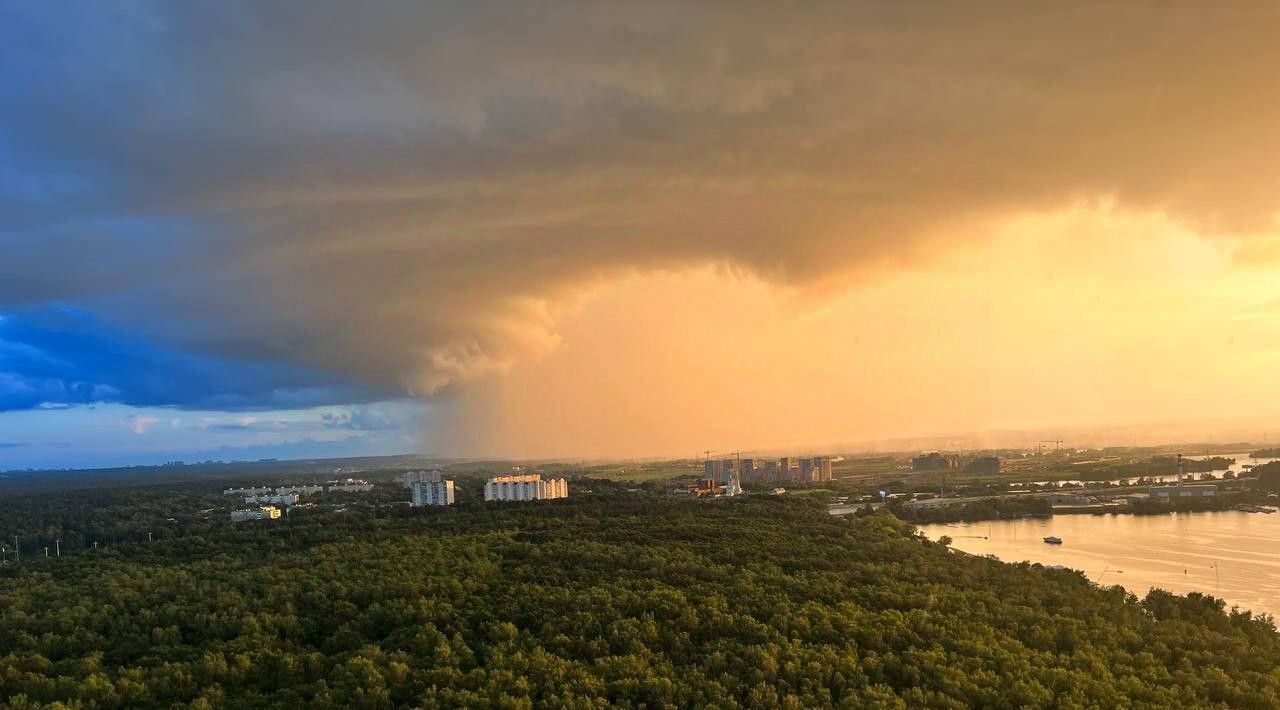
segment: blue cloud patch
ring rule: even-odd
[[[68,308],[46,308],[0,316],[0,411],[7,411],[100,403],[116,403],[137,406],[169,406],[223,410],[286,409],[375,400],[379,394],[332,375],[281,363],[241,360],[180,351],[117,331],[88,314]]]

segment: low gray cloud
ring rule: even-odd
[[[38,4],[6,6],[0,36],[0,251],[0,307],[68,300],[157,338],[213,353],[296,362],[390,391],[431,394],[556,345],[550,302],[627,271],[724,262],[792,285],[911,260],[946,243],[949,230],[997,215],[1110,196],[1126,207],[1162,210],[1208,233],[1249,234],[1274,229],[1280,169],[1280,103],[1273,100],[1280,14],[1265,3],[839,3],[437,4],[257,3],[100,3],[68,14]]]
[[[325,428],[358,431],[386,431],[399,429],[403,423],[402,418],[394,417],[386,412],[370,407],[357,407],[345,412],[323,414],[322,419]]]

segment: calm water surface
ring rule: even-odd
[[[1051,518],[919,526],[922,532],[934,541],[943,535],[952,536],[954,548],[979,555],[991,554],[1006,562],[1027,561],[1082,570],[1093,581],[1106,585],[1119,584],[1141,597],[1154,586],[1178,593],[1199,591],[1226,599],[1227,605],[1280,616],[1280,515],[1226,511],[1148,516],[1122,515],[1064,515]],[[1046,545],[1041,538],[1054,535],[1065,540],[1063,545]]]

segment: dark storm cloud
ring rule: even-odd
[[[35,408],[108,402],[140,406],[179,406],[235,410],[271,408],[298,408],[371,399],[378,394],[352,384],[336,382],[337,378],[285,364],[219,358],[170,349],[112,331],[88,315],[64,309],[42,309],[36,313],[0,318],[0,412]]]
[[[0,307],[70,300],[142,335],[217,356],[293,362],[388,390],[429,393],[555,345],[549,302],[623,271],[728,262],[790,284],[911,259],[945,239],[948,228],[1000,215],[1111,195],[1123,206],[1162,210],[1209,233],[1249,233],[1273,229],[1280,172],[1280,103],[1273,98],[1280,15],[1267,4],[1137,3],[662,3],[610,4],[246,3],[99,3],[70,11],[46,4],[5,4],[0,32]]]

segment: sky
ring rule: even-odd
[[[76,7],[0,0],[0,468],[157,463],[165,460],[405,453],[525,457],[689,456],[704,450],[798,449],[941,433],[1116,426],[1211,417],[1280,418],[1280,379],[1273,376],[1280,330],[1280,109],[1275,89],[1280,11],[1263,3],[1013,3],[545,3],[115,2]]]

